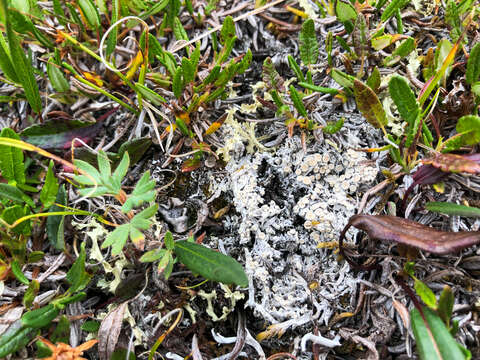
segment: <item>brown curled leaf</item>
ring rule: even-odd
[[[467,247],[480,243],[480,231],[462,232],[448,232],[435,229],[421,224],[414,221],[398,217],[385,215],[355,215],[350,218],[348,223],[343,230],[340,236],[339,243],[339,251],[352,266],[366,270],[372,269],[372,266],[367,267],[358,265],[346,255],[343,246],[343,241],[348,230],[352,226],[360,230],[365,231],[372,240],[392,241],[417,248],[422,250],[441,255],[453,253],[457,252]]]

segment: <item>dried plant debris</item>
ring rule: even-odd
[[[263,0],[60,1],[0,0],[0,358],[185,359],[267,359],[408,358],[480,359],[480,285],[479,281],[480,181],[480,6],[473,0],[422,1],[384,0],[361,1]]]

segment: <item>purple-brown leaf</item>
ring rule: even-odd
[[[351,226],[366,232],[370,238],[374,240],[391,241],[410,246],[439,255],[453,253],[457,252],[467,247],[480,243],[480,231],[465,232],[451,232],[441,231],[421,224],[414,221],[398,217],[385,215],[355,215],[350,218],[348,223],[341,233],[339,244],[340,251],[351,265],[357,266],[352,260],[345,256],[343,246],[343,242],[346,233]]]
[[[480,164],[476,161],[465,156],[453,154],[440,154],[432,158],[423,160],[423,164],[430,164],[436,168],[446,172],[459,173],[461,172],[475,174],[480,174]]]

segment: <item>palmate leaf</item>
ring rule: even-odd
[[[319,54],[319,48],[317,39],[315,31],[314,21],[312,19],[308,19],[303,23],[302,28],[299,35],[299,46],[300,56],[304,64],[307,65],[316,64]]]
[[[120,225],[112,232],[107,237],[100,247],[104,248],[112,246],[112,255],[118,255],[122,250],[125,245],[129,237],[137,249],[143,250],[144,246],[144,236],[141,230],[147,230],[152,224],[152,220],[149,219],[154,216],[158,208],[157,203],[145,209],[133,217],[129,223]]]
[[[155,181],[150,179],[150,173],[151,172],[147,171],[138,182],[135,188],[121,208],[124,213],[127,213],[132,210],[132,208],[139,206],[145,202],[149,202],[154,200],[156,195],[155,189]]]

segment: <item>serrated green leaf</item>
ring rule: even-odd
[[[148,219],[154,216],[156,213],[158,209],[158,205],[156,204],[154,204],[147,208],[142,211],[136,215],[134,217],[131,222],[134,223],[135,220],[138,219]]]
[[[472,85],[479,80],[480,74],[480,43],[476,43],[471,50],[469,56],[467,63],[467,67],[465,77],[468,84]]]
[[[193,81],[195,76],[195,70],[193,63],[188,59],[184,57],[182,59],[182,71],[184,79],[184,82],[187,84]]]
[[[130,161],[129,154],[126,150],[123,154],[123,155],[122,159],[116,168],[112,176],[117,181],[121,183],[124,177],[126,176],[128,169]]]
[[[0,170],[3,178],[10,182],[14,182],[18,184],[25,184],[25,174],[24,157],[23,153],[21,149],[9,146],[4,145],[0,145]],[[3,128],[0,133],[0,137],[10,138],[19,140],[20,138],[12,129],[8,128]]]
[[[120,253],[127,241],[129,234],[130,228],[130,224],[123,224],[115,228],[115,230],[108,234],[101,246],[102,249],[109,246],[113,246],[112,255],[116,255]]]
[[[98,331],[101,323],[99,321],[91,320],[87,320],[82,324],[81,329],[82,331],[93,333]]]
[[[282,93],[284,89],[284,79],[280,76],[275,67],[270,57],[268,57],[264,60],[262,70],[263,68],[262,78],[266,85],[268,89],[273,89]]]
[[[389,83],[389,92],[402,118],[410,125],[414,123],[418,116],[420,112],[420,107],[413,92],[408,84],[407,80],[403,77],[398,75],[394,75],[391,79]]]
[[[380,128],[384,129],[388,121],[385,112],[381,103],[377,96],[372,89],[359,80],[355,79],[354,82],[354,93],[358,109],[367,120],[370,124],[376,128]]]
[[[467,355],[461,350],[459,345],[454,339],[439,316],[433,311],[425,307],[422,308],[425,317],[425,321],[417,309],[413,309],[410,313],[411,315],[412,327],[417,345],[417,351],[421,360],[456,359],[454,360],[469,359],[471,356],[468,351]]]
[[[220,41],[224,44],[230,39],[232,39],[236,34],[235,25],[232,16],[228,16],[224,19],[220,34]]]
[[[462,139],[465,145],[475,145],[480,142],[480,117],[475,115],[465,115],[458,120],[456,127],[457,133],[466,133],[466,136]]]
[[[299,36],[299,45],[300,57],[305,65],[316,64],[319,54],[319,48],[317,39],[315,31],[314,21],[311,19],[307,19],[303,24]]]
[[[66,277],[68,282],[70,285],[69,291],[72,294],[85,288],[89,282],[92,276],[85,271],[85,266],[86,254],[85,247],[86,243],[84,241],[81,245],[80,253],[78,257],[67,273]]]
[[[182,240],[175,242],[175,252],[179,261],[185,265],[194,272],[199,274],[207,279],[220,282],[227,284],[236,284],[242,287],[248,286],[248,279],[241,265],[236,260],[232,258],[198,244]]]
[[[6,77],[15,82],[19,84],[20,80],[15,71],[15,67],[13,63],[8,45],[4,37],[2,32],[0,32],[0,68]]]
[[[421,281],[415,278],[414,287],[417,294],[428,307],[435,310],[437,307],[437,301],[435,295],[431,289],[424,283]]]
[[[253,55],[250,49],[248,49],[246,53],[238,65],[237,70],[237,74],[243,74],[250,66],[253,56]]]
[[[467,206],[448,202],[429,202],[424,206],[427,210],[435,212],[454,216],[475,217],[480,218],[480,208]]]
[[[98,169],[99,167],[100,176],[103,185],[107,185],[111,179],[111,168],[110,161],[108,157],[104,151],[100,150],[97,155]],[[114,187],[116,186],[111,186]]]
[[[328,124],[326,126],[322,128],[322,131],[327,134],[333,134],[339,131],[342,127],[344,123],[344,118],[342,118],[335,122],[326,123]]]
[[[49,165],[47,172],[44,185],[40,193],[40,200],[46,209],[50,208],[54,203],[58,193],[59,185],[57,180],[53,172],[53,168],[54,164],[51,159]]]
[[[290,85],[290,97],[295,107],[301,116],[302,116],[306,118],[307,117],[307,113],[304,105],[303,104],[302,100],[300,95],[293,85]]]
[[[47,74],[49,78],[51,84],[54,89],[59,92],[67,92],[70,88],[70,86],[68,82],[65,78],[62,71],[60,69],[53,61],[51,57],[47,64]]]
[[[150,202],[154,200],[156,195],[155,189],[155,181],[150,179],[150,172],[148,171],[143,174],[141,179],[139,180],[132,193],[128,197],[121,209],[124,213],[128,213],[130,211],[135,207],[141,206],[144,202]]]
[[[98,184],[102,183],[101,177],[100,174],[97,169],[88,163],[84,161],[80,160],[74,160],[74,165],[91,176],[87,177],[83,175],[78,176],[74,176],[74,180],[82,184],[89,185],[95,185],[95,184],[91,178],[89,178],[92,177],[95,181]]]
[[[173,20],[173,32],[177,40],[182,40],[189,41],[188,36],[180,20],[176,15],[175,18]]]

